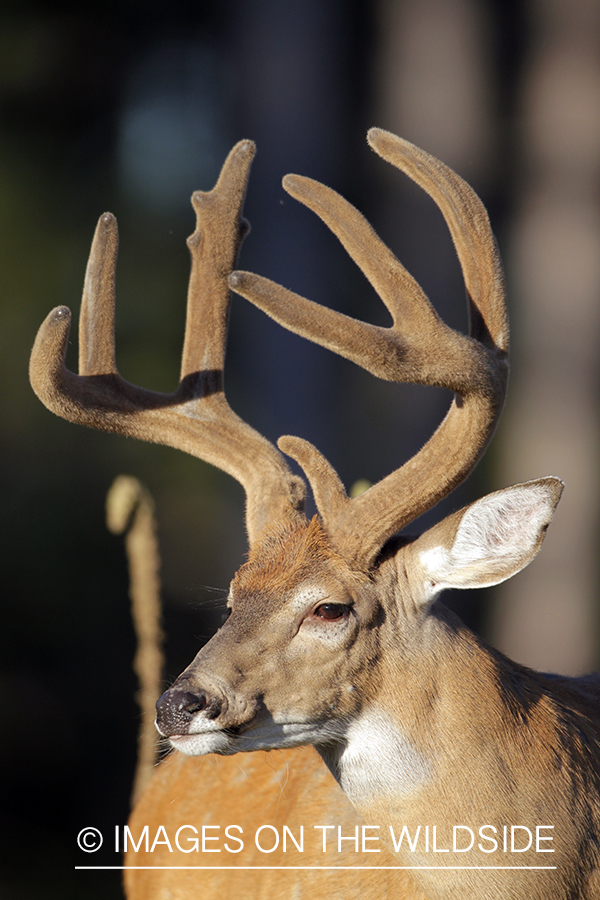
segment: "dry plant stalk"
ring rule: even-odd
[[[138,756],[131,799],[132,808],[136,804],[154,768],[157,758],[158,737],[155,727],[155,705],[162,689],[164,655],[162,650],[163,634],[161,627],[160,576],[160,559],[153,500],[148,490],[135,477],[122,475],[116,478],[106,497],[107,528],[114,534],[125,534],[125,544],[129,573],[132,616],[137,642],[137,650],[134,658],[133,667],[140,683],[136,697],[142,715],[138,739]]]

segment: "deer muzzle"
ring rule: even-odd
[[[258,711],[259,704],[257,700],[247,699],[223,685],[210,684],[199,688],[179,679],[159,698],[156,707],[156,726],[160,733],[168,738],[195,733],[225,731],[233,734],[252,722]]]

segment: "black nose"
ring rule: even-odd
[[[194,693],[178,688],[170,688],[158,700],[156,706],[157,715],[156,723],[161,733],[165,736],[187,733],[189,725],[192,719],[198,712],[205,711],[207,718],[214,719],[219,715],[222,705],[218,698],[212,697],[205,692]]]

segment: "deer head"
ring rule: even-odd
[[[233,270],[247,226],[241,213],[254,146],[245,140],[229,154],[215,189],[192,196],[198,227],[188,242],[192,261],[180,386],[169,396],[128,385],[117,372],[114,356],[114,282],[118,233],[114,216],[105,213],[99,221],[87,268],[80,323],[80,375],[71,374],[63,364],[71,314],[64,306],[53,311],[42,325],[31,356],[31,380],[36,393],[51,410],[72,421],[184,449],[232,474],[246,490],[250,557],[233,578],[228,603],[231,617],[157,703],[157,727],[178,748],[188,754],[223,753],[314,743],[342,781],[352,779],[340,761],[366,732],[380,736],[380,751],[405,761],[391,767],[423,778],[429,763],[404,736],[417,715],[414,696],[423,696],[435,679],[434,664],[445,641],[462,628],[433,601],[443,588],[493,585],[520,570],[536,554],[563,486],[557,479],[546,478],[491,495],[449,517],[416,540],[393,538],[397,532],[449,493],[472,471],[493,434],[504,400],[508,374],[508,332],[501,267],[485,208],[470,187],[452,171],[422,150],[386,132],[372,128],[367,139],[376,153],[412,178],[435,200],[447,222],[463,271],[471,318],[468,338],[442,323],[419,286],[355,208],[332,190],[310,179],[288,175],[284,189],[319,215],[363,271],[392,314],[391,328],[374,327],[314,304],[257,275]],[[230,288],[248,299],[285,327],[336,352],[382,379],[450,388],[455,395],[448,414],[433,436],[413,458],[354,500],[349,498],[334,469],[315,447],[298,437],[282,437],[276,448],[230,410],[223,391],[223,366]],[[291,473],[283,453],[299,462],[312,488],[319,515],[308,522],[304,514],[305,484]]]

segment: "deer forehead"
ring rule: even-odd
[[[369,581],[365,575],[352,570],[348,564],[331,546],[324,530],[316,518],[309,523],[272,529],[246,563],[238,570],[231,584],[230,605],[237,605],[240,601],[274,609],[285,605],[291,608],[299,608],[322,599],[329,599],[333,602],[341,602],[361,592]]]

